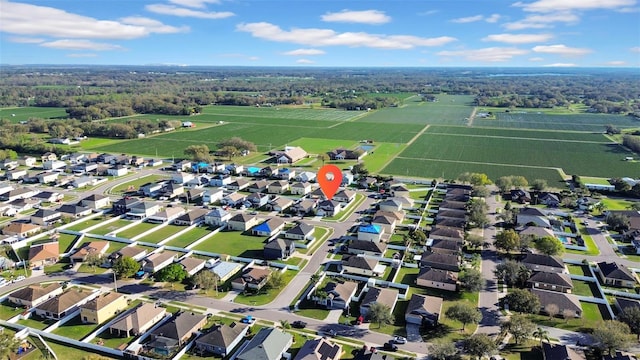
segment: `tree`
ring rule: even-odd
[[[506,251],[508,253],[514,250],[520,250],[520,238],[517,232],[511,229],[507,229],[509,230],[504,230],[499,233],[495,236],[494,246],[498,249]]]
[[[525,266],[521,265],[518,270],[517,272],[517,276],[518,284],[522,287],[526,286],[526,284],[528,280],[531,276],[532,275],[532,271],[528,268]]]
[[[472,356],[476,356],[479,360],[484,356],[489,356],[493,354],[497,351],[497,346],[494,340],[486,334],[476,334],[463,340],[463,348],[466,353]]]
[[[487,215],[488,206],[484,200],[485,199],[481,199],[475,198],[470,201],[469,208],[469,222],[475,224],[476,227],[485,227],[489,222]]]
[[[184,149],[184,154],[188,156],[193,160],[197,162],[208,162],[211,160],[210,151],[208,146],[203,144],[204,145],[191,145]]]
[[[618,320],[628,325],[632,333],[638,335],[638,339],[640,339],[640,307],[634,306],[636,307],[626,307],[618,316]]]
[[[467,243],[470,247],[477,248],[482,247],[484,243],[484,239],[482,236],[473,234],[468,234],[465,239]]]
[[[633,211],[640,211],[640,202],[638,201],[634,201],[626,208]],[[594,205],[594,209],[595,209],[602,213],[606,208],[606,205],[602,202],[598,202],[598,203]]]
[[[501,193],[504,193],[510,190],[512,186],[511,178],[507,176],[502,176],[504,177],[499,177],[495,182],[495,184],[499,189]]]
[[[449,360],[455,357],[457,350],[454,342],[450,341],[442,340],[436,340],[428,346],[428,351],[430,355],[430,359],[437,360]]]
[[[247,141],[239,137],[234,137],[220,141],[217,145],[218,148],[223,148],[227,146],[233,147],[240,152],[246,151],[247,152],[253,152],[257,151],[257,147],[254,143]]]
[[[234,157],[238,155],[239,152],[238,149],[232,146],[224,146],[219,149],[218,152],[219,155],[228,157],[230,161],[233,157]]]
[[[387,305],[380,303],[376,302],[369,306],[368,316],[369,316],[371,322],[378,324],[378,329],[383,324],[387,325],[393,323],[394,319],[393,314],[392,316],[391,309]]]
[[[95,273],[96,269],[95,268],[103,263],[102,255],[98,252],[94,251],[90,251],[87,255],[84,261],[84,263],[85,263],[91,267],[94,271]]]
[[[524,188],[528,186],[528,182],[526,178],[523,176],[511,176],[511,183],[513,187],[520,188]]]
[[[535,240],[534,247],[540,252],[547,255],[561,255],[564,251],[564,247],[562,243],[557,238],[550,236],[546,236]]]
[[[569,319],[575,318],[576,314],[576,313],[574,310],[570,309],[563,309],[561,313],[562,316],[565,320],[565,322],[568,322]]]
[[[507,284],[512,286],[517,283],[518,279],[518,274],[523,265],[513,260],[507,260],[498,264],[496,267],[495,273],[497,277],[504,280]]]
[[[281,272],[277,271],[274,271],[270,276],[267,282],[266,287],[269,289],[278,289],[282,287],[285,283],[285,280]]]
[[[520,341],[531,337],[535,331],[536,327],[534,323],[530,321],[526,315],[520,314],[514,314],[506,321],[501,324],[501,331],[511,333],[515,340],[516,345],[520,343]]]
[[[356,176],[367,176],[369,173],[369,171],[368,171],[363,163],[358,163],[352,166],[351,173]]]
[[[544,191],[547,187],[548,185],[546,180],[542,179],[536,179],[532,181],[531,186],[532,189],[538,191]]]
[[[22,341],[15,337],[15,333],[7,331],[0,332],[0,359],[6,359],[13,354],[21,342]]]
[[[509,305],[509,310],[517,312],[524,313],[535,314],[539,312],[540,308],[540,302],[537,296],[533,294],[527,290],[523,289],[514,289],[511,293],[507,294],[504,298],[505,303]]]
[[[465,330],[466,324],[475,324],[479,323],[482,318],[481,312],[474,306],[469,303],[458,302],[456,303],[448,309],[445,314],[447,317],[461,322],[463,326],[461,330]]]
[[[631,335],[631,330],[627,324],[616,320],[605,320],[593,330],[592,336],[596,340],[597,344],[596,346],[602,350],[602,351],[611,355],[617,350],[627,350],[633,341],[633,335]]]
[[[466,269],[460,273],[459,279],[462,288],[468,291],[473,292],[479,291],[482,287],[484,283],[482,277],[481,272],[472,268],[468,268],[470,269]]]
[[[606,218],[606,222],[609,228],[615,231],[623,231],[629,229],[630,219],[628,216],[621,213],[609,212]]]
[[[540,327],[536,327],[538,328],[533,332],[532,336],[535,338],[538,338],[540,341],[540,346],[542,349],[543,340],[547,340],[545,341],[549,342],[549,335],[548,331]]]
[[[491,195],[491,190],[486,186],[474,186],[472,193],[472,196],[477,197],[483,197],[485,198]]]
[[[125,256],[117,259],[112,268],[116,275],[121,278],[128,278],[132,277],[135,273],[139,271],[141,267],[139,263],[134,259],[130,257]]]
[[[559,314],[560,310],[558,305],[551,303],[553,304],[548,304],[544,307],[544,311],[548,314],[550,318],[552,318]]]
[[[423,245],[424,245],[427,239],[427,237],[425,233],[421,230],[419,229],[415,229],[417,230],[412,231],[410,235],[412,239],[416,241],[418,244]]]
[[[217,296],[218,290],[218,284],[220,279],[218,275],[211,271],[201,271],[193,276],[192,282],[200,288],[206,291],[214,288]]]
[[[329,160],[329,156],[325,153],[321,153],[317,155],[317,159],[321,161],[323,166],[325,165],[325,162]]]
[[[280,322],[280,326],[284,329],[290,329],[291,327],[290,322],[289,324],[288,320],[281,320]]]
[[[184,269],[181,264],[173,263],[159,270],[155,276],[156,280],[163,282],[180,282],[185,279],[188,275]]]

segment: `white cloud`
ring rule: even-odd
[[[187,26],[177,27],[166,25],[159,21],[154,19],[144,17],[137,16],[127,17],[119,19],[123,24],[141,26],[148,29],[154,33],[168,33],[189,32],[189,27]]]
[[[481,15],[474,15],[476,16],[464,17],[460,18],[452,19],[451,22],[456,23],[469,23],[481,21],[483,18],[483,16]]]
[[[346,9],[339,12],[323,14],[321,18],[324,22],[335,22],[358,23],[377,25],[387,23],[391,21],[391,18],[381,11],[375,10],[354,11],[346,10]]]
[[[196,8],[205,8],[207,3],[208,4],[218,4],[221,2],[218,0],[169,0],[169,2],[177,5],[182,6]]]
[[[441,51],[437,53],[438,56],[447,57],[462,57],[470,61],[493,62],[501,62],[510,60],[515,56],[524,55],[530,52],[527,50],[515,48],[509,48],[491,47],[487,48],[469,50]]]
[[[542,45],[533,47],[532,49],[534,52],[552,54],[564,56],[580,56],[585,55],[592,52],[592,49],[582,48],[572,48],[562,44],[558,44],[554,45]]]
[[[284,53],[284,55],[295,56],[304,56],[321,55],[325,54],[325,51],[317,49],[298,49],[290,51]]]
[[[236,15],[232,12],[212,12],[196,10],[180,7],[172,5],[158,4],[150,4],[145,6],[145,9],[151,12],[165,15],[169,15],[181,17],[190,17],[208,19],[222,19],[231,17]]]
[[[74,58],[90,58],[97,57],[97,54],[93,53],[73,53],[75,54],[70,54],[66,55],[67,57]]]
[[[296,62],[296,63],[301,64],[311,64],[315,63],[314,61],[307,59],[298,59]]]
[[[548,13],[560,11],[582,10],[613,9],[626,8],[636,4],[636,0],[564,0],[560,1],[556,0],[540,0],[529,3],[519,2],[514,3],[513,6],[522,7],[524,11],[533,12],[539,12]]]
[[[554,14],[536,15],[530,15],[521,20],[504,24],[503,27],[509,30],[519,30],[531,28],[535,29],[548,28],[553,26],[553,23],[557,23],[574,24],[579,22],[580,18],[575,14],[568,12],[559,12]]]
[[[545,42],[553,38],[553,34],[510,34],[505,33],[501,34],[495,34],[489,35],[481,40],[484,41],[488,41],[501,42],[511,44],[521,44],[539,42]]]
[[[85,50],[98,51],[119,50],[123,49],[121,46],[113,44],[103,43],[94,42],[89,40],[78,40],[64,39],[62,40],[58,40],[47,42],[41,43],[40,46],[50,48],[64,50]]]
[[[148,28],[142,25],[127,24],[120,21],[108,20],[100,20],[87,16],[70,13],[66,11],[50,7],[5,1],[1,1],[2,9],[0,13],[0,31],[13,34],[32,36],[43,36],[61,38],[106,39],[133,39],[147,36],[161,28],[163,33],[170,32],[172,27],[164,25],[158,22],[152,27]],[[174,28],[176,33],[183,29]]]
[[[486,22],[491,23],[495,23],[502,17],[498,14],[492,14],[492,15],[486,18],[485,19]]]
[[[10,42],[19,43],[34,44],[41,43],[45,41],[46,40],[41,38],[21,37],[9,37],[8,39]]]
[[[640,53],[640,47],[633,47],[629,49],[631,52]]]
[[[628,64],[624,61],[617,61],[613,60],[615,61],[609,61],[604,64],[607,66],[624,66]]]
[[[534,57],[527,59],[532,62],[537,62],[544,61],[544,58],[540,57]]]
[[[577,65],[573,63],[552,63],[554,64],[550,64],[542,65],[545,67],[576,67]]]
[[[424,46],[440,46],[457,40],[456,38],[445,36],[434,38],[425,38],[408,35],[388,35],[372,34],[361,32],[349,32],[339,33],[329,29],[307,28],[295,28],[289,31],[284,30],[278,26],[267,22],[259,22],[257,23],[243,23],[236,26],[236,30],[249,33],[254,37],[277,42],[284,42],[314,46],[338,46],[361,47],[392,49],[409,49]]]

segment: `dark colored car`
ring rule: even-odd
[[[299,321],[299,320],[291,323],[291,325],[292,327],[302,329],[306,327],[307,323],[303,321]]]
[[[383,345],[383,349],[389,351],[396,351],[398,350],[398,346],[393,343],[389,342],[388,342]]]

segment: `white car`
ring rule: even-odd
[[[392,341],[396,344],[405,344],[407,341],[408,340],[404,337],[399,336],[395,336]]]
[[[25,280],[27,278],[24,276],[20,276],[16,277],[13,281],[13,282],[17,282]]]

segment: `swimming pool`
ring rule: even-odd
[[[371,150],[376,146],[373,145],[361,145],[360,148],[361,149],[364,151],[368,151],[367,152]]]
[[[569,244],[571,243],[571,239],[569,237],[563,236],[557,236],[557,237],[560,241],[561,243],[565,244]]]
[[[260,172],[261,168],[257,167],[248,167],[247,170],[248,172],[253,174],[254,173]]]

